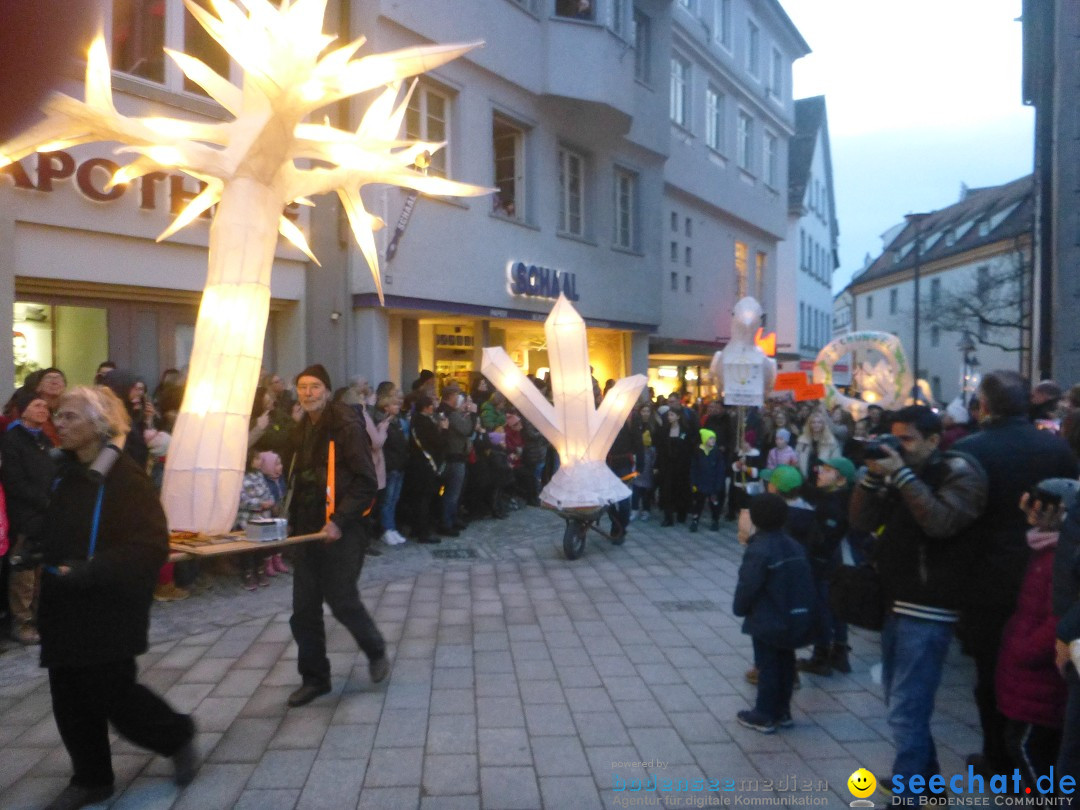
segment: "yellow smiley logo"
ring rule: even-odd
[[[851,775],[848,780],[848,788],[852,795],[858,798],[865,798],[871,795],[876,790],[876,778],[872,773],[864,768],[860,768]]]

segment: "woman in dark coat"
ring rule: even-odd
[[[176,784],[190,783],[195,773],[194,726],[191,717],[174,712],[160,697],[136,682],[136,657],[147,649],[149,612],[158,571],[168,554],[168,532],[165,516],[149,479],[132,458],[108,444],[129,433],[130,425],[123,403],[107,388],[75,387],[62,397],[55,417],[64,454],[42,532],[44,568],[40,600],[41,665],[49,670],[54,718],[75,769],[70,784],[50,808],[74,808],[107,799],[114,789],[108,733],[110,723],[127,739],[174,760]]]
[[[432,534],[432,503],[437,494],[444,452],[443,434],[447,421],[443,418],[436,422],[435,399],[421,393],[415,400],[415,409],[410,428],[410,453],[404,482],[413,500],[412,528],[417,543],[436,544],[441,541]]]
[[[682,524],[691,510],[692,497],[690,475],[691,463],[697,443],[698,432],[689,421],[686,409],[669,409],[661,418],[661,428],[657,431],[658,461],[660,484],[660,506],[664,513],[663,527],[672,526],[676,517]]]

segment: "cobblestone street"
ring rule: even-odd
[[[772,797],[784,805],[848,806],[847,777],[860,765],[887,779],[892,756],[881,691],[870,674],[879,652],[875,634],[855,632],[851,675],[807,676],[794,697],[794,727],[768,736],[739,727],[733,717],[755,694],[744,678],[752,648],[729,611],[740,554],[731,523],[717,533],[636,522],[621,548],[592,533],[584,558],[569,563],[561,553],[562,520],[542,510],[524,508],[503,521],[484,521],[437,547],[391,546],[365,564],[361,593],[391,645],[392,676],[378,687],[368,681],[367,662],[343,628],[327,617],[334,682],[332,694],[299,709],[287,709],[284,699],[299,683],[289,626],[290,576],[249,594],[228,574],[203,577],[190,600],[154,606],[151,650],[140,659],[141,678],[181,710],[195,712],[204,763],[194,783],[181,792],[171,781],[171,764],[118,740],[113,748],[117,782],[112,808],[343,808],[548,809],[627,806],[627,800],[686,807],[711,797]],[[71,767],[52,720],[48,684],[33,651],[8,648],[0,660],[0,808],[40,808],[65,786]],[[934,727],[943,773],[956,773],[979,742],[969,663],[954,646],[939,697]],[[614,789],[650,778],[736,780],[732,793],[631,793]]]

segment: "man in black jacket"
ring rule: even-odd
[[[909,406],[894,414],[890,433],[899,441],[900,452],[884,446],[885,458],[868,458],[867,467],[853,493],[850,508],[851,528],[880,533],[874,554],[890,610],[881,634],[883,677],[888,705],[888,718],[896,746],[891,785],[895,796],[908,796],[908,781],[917,775],[927,779],[939,773],[939,763],[930,728],[934,699],[960,610],[959,587],[972,563],[973,553],[965,546],[965,531],[981,513],[987,501],[986,473],[971,459],[954,453],[942,454],[938,450],[942,429],[941,419],[927,406]]]
[[[987,508],[970,530],[976,553],[974,564],[960,583],[965,584],[965,604],[961,622],[961,635],[966,651],[975,658],[976,674],[975,697],[983,732],[983,752],[969,756],[967,763],[986,776],[1012,771],[1012,765],[1004,739],[1005,718],[997,711],[995,677],[998,653],[1004,626],[1013,613],[1031,550],[1025,541],[1027,526],[1025,514],[1018,507],[1021,496],[1042,480],[1056,477],[1077,478],[1077,466],[1066,442],[1049,431],[1037,430],[1027,419],[1029,400],[1027,383],[1017,374],[1010,371],[993,371],[984,377],[977,392],[982,418],[980,432],[957,443],[953,448],[978,460],[989,477]]]
[[[289,475],[293,493],[290,508],[292,531],[298,534],[321,532],[326,535],[324,543],[312,542],[299,547],[294,564],[292,632],[298,646],[298,669],[304,683],[288,697],[289,706],[301,706],[330,691],[330,665],[326,653],[326,640],[322,606],[325,599],[335,617],[351,633],[368,658],[371,681],[380,682],[390,673],[384,640],[358,596],[357,584],[366,547],[364,519],[372,509],[377,491],[377,482],[364,424],[350,406],[331,402],[332,385],[324,366],[315,363],[297,376],[297,392],[304,416],[293,433],[294,456]],[[334,467],[329,469],[331,444],[334,449]]]

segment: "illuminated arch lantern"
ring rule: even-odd
[[[622,378],[611,388],[598,409],[594,406],[585,322],[564,295],[560,295],[545,323],[553,400],[550,404],[501,347],[488,347],[483,350],[482,373],[555,448],[559,454],[561,466],[540,494],[541,501],[558,509],[570,509],[596,507],[618,502],[630,496],[629,488],[607,467],[606,458],[612,443],[648,381],[642,374]]]
[[[218,534],[232,529],[244,473],[248,422],[260,367],[270,299],[270,275],[279,232],[317,263],[302,232],[281,213],[290,202],[311,205],[309,196],[337,192],[383,302],[378,256],[373,233],[384,223],[364,209],[359,190],[368,183],[392,184],[435,195],[483,195],[495,190],[419,174],[412,166],[445,144],[398,140],[409,94],[401,95],[401,79],[432,69],[481,44],[412,47],[353,59],[364,38],[330,49],[334,38],[321,33],[326,0],[239,0],[212,0],[213,13],[192,0],[184,0],[189,12],[245,71],[239,88],[192,56],[166,49],[185,75],[234,117],[232,121],[207,123],[165,117],[120,115],[113,104],[109,60],[102,36],[89,49],[84,102],[58,93],[44,105],[47,118],[0,148],[0,167],[36,151],[48,152],[94,141],[120,141],[119,153],[134,153],[136,160],[115,172],[107,189],[158,170],[177,169],[207,184],[159,238],[165,239],[216,205],[210,236],[208,277],[196,325],[188,382],[167,460],[162,498],[171,528]],[[309,116],[329,104],[380,88],[355,132],[308,122]]]

